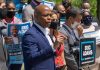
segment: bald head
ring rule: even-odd
[[[35,21],[41,25],[43,27],[47,27],[50,22],[51,24],[51,10],[48,6],[44,5],[39,5],[35,8],[34,17]]]
[[[90,8],[90,4],[88,3],[83,3],[82,7],[85,9],[89,9]]]
[[[45,11],[51,10],[50,9],[48,6],[44,5],[38,5],[35,9],[35,14],[39,15],[43,13]]]

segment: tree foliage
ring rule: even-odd
[[[96,17],[97,13],[96,15],[97,5],[97,0],[89,0],[89,2],[91,6],[91,14]],[[82,4],[83,0],[70,0],[72,1],[72,5],[80,8]],[[48,1],[55,1],[57,3],[61,3],[63,1],[61,0],[45,0]]]
[[[89,2],[91,6],[91,11],[90,11],[92,15],[96,17],[97,13],[96,15],[97,5],[97,0],[89,0]],[[75,6],[79,8],[81,8],[81,7],[83,0],[71,0],[73,6]],[[56,0],[57,3],[59,3],[63,0]]]

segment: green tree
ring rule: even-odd
[[[99,26],[100,24],[100,0],[97,0],[97,17],[99,21]]]

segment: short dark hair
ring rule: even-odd
[[[59,3],[57,5],[56,3],[53,9],[54,10],[56,10],[59,14],[59,9],[58,11],[59,7],[59,6],[63,6],[63,4]]]
[[[74,8],[70,8],[72,9],[67,13],[66,14],[66,19],[70,19],[68,18],[71,17],[75,18],[77,15],[78,14],[82,14],[80,9],[75,7]]]
[[[72,7],[71,2],[70,2],[67,0],[62,0],[62,3],[65,8]]]
[[[13,1],[7,1],[6,3],[6,7],[10,6],[8,5],[12,3],[15,7],[15,5]]]

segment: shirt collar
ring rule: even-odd
[[[49,34],[50,32],[49,28],[44,28],[38,24],[34,21],[34,23],[44,34],[45,35]]]

